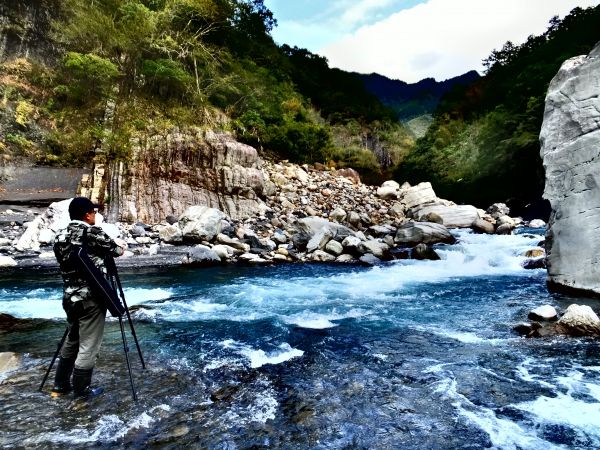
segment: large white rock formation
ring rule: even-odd
[[[600,190],[598,186],[600,182],[600,43],[589,55],[572,58],[565,62],[550,84],[547,96],[543,124],[540,136],[542,157],[546,175],[544,197],[551,202],[552,212],[546,235],[548,278],[550,289],[567,290],[575,289],[600,294]]]

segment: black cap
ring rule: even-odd
[[[95,204],[85,197],[75,197],[70,203],[68,208],[69,214],[71,219],[81,220],[85,215],[85,214],[94,210],[100,207],[101,205]]]

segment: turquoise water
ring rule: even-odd
[[[53,401],[34,392],[63,329],[58,277],[7,279],[0,280],[0,311],[22,317],[47,319],[38,330],[3,336],[0,351],[26,352],[23,371],[31,375],[13,383],[0,410],[0,422],[20,424],[0,432],[0,444],[35,448],[110,445],[139,448],[152,444],[163,447],[192,446],[203,448],[440,448],[473,448],[532,449],[600,447],[600,346],[592,339],[523,339],[511,330],[532,308],[549,303],[561,310],[571,303],[588,301],[551,295],[545,289],[545,270],[522,270],[523,252],[536,246],[541,238],[538,229],[511,236],[487,236],[458,231],[459,245],[438,247],[442,261],[397,261],[373,268],[321,265],[286,265],[258,268],[178,269],[122,273],[123,284],[149,368],[143,372],[134,352],[131,356],[140,403],[132,404],[117,323],[109,322],[103,352],[97,364],[97,381],[107,387],[107,393],[80,411],[70,400]],[[47,419],[42,425],[33,418],[42,411]],[[18,372],[4,379],[5,387]]]

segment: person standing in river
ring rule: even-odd
[[[63,308],[66,312],[68,325],[68,334],[61,350],[52,391],[58,395],[74,391],[75,397],[83,397],[100,394],[103,388],[90,388],[93,371],[103,338],[106,312],[107,310],[102,301],[93,292],[80,267],[73,263],[71,255],[74,246],[85,247],[92,261],[105,276],[107,275],[105,260],[108,256],[121,256],[124,252],[125,244],[120,245],[108,236],[100,227],[96,226],[96,214],[98,206],[85,197],[76,197],[70,202],[68,210],[71,221],[67,227],[59,232],[55,239],[54,252],[59,263],[63,281]]]

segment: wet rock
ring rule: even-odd
[[[381,260],[372,254],[365,254],[359,258],[360,263],[364,265],[371,266],[377,265],[381,263]]]
[[[528,319],[536,321],[544,321],[557,320],[558,316],[556,309],[550,305],[544,305],[532,310],[528,315]]]
[[[475,232],[489,234],[494,234],[495,229],[494,224],[493,224],[486,220],[482,218],[478,218],[472,225],[472,228]]]
[[[539,258],[531,259],[527,259],[527,260],[523,262],[522,267],[526,269],[542,269],[546,268],[546,260],[543,256]]]
[[[412,253],[412,258],[419,260],[441,260],[440,256],[429,246],[423,243],[421,243],[413,248]]]
[[[512,231],[515,227],[508,223],[504,223],[496,228],[496,234],[503,235],[508,235],[512,234]]]
[[[188,252],[187,257],[182,262],[185,264],[205,266],[210,266],[221,262],[221,258],[211,249],[208,247],[200,245],[192,248]]]
[[[523,323],[516,325],[513,329],[516,333],[522,336],[531,337],[533,337],[533,334],[542,327],[542,325],[538,323],[534,322],[532,323]]]
[[[395,243],[402,245],[415,245],[419,243],[431,244],[438,243],[454,243],[455,239],[444,225],[426,222],[408,222],[398,228],[395,238]]]
[[[528,226],[532,228],[545,228],[546,226],[546,224],[543,220],[539,219],[534,219],[529,222]]]

